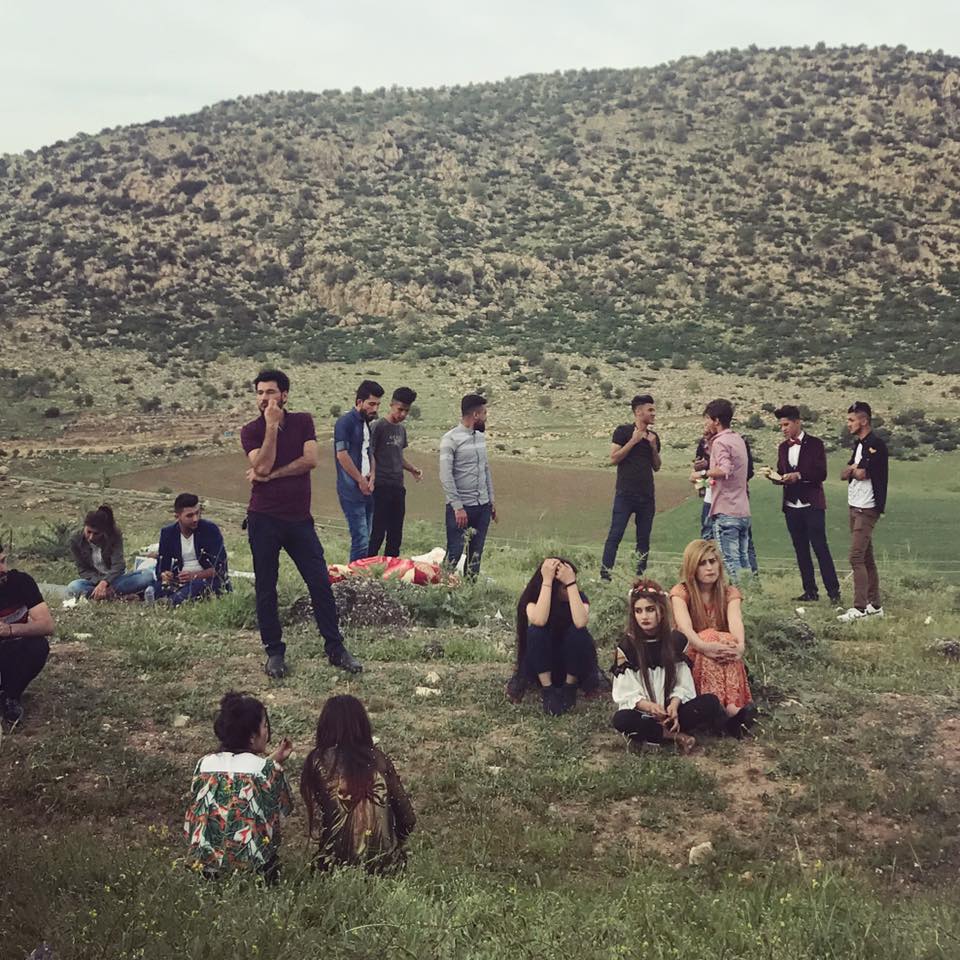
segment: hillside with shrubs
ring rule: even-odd
[[[99,132],[0,160],[0,322],[9,329],[50,322],[61,347],[107,342],[146,350],[161,363],[172,354],[208,361],[221,353],[285,355],[299,361],[452,355],[494,350],[518,356],[529,348],[682,368],[694,361],[716,372],[772,377],[800,366],[807,375],[874,387],[891,374],[960,373],[960,60],[940,53],[819,46],[815,48],[725,51],[649,69],[573,71],[456,88],[272,93],[222,102],[194,114]]]

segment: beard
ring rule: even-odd
[[[479,432],[484,433],[485,431],[485,422],[476,422],[474,425],[474,429]]]

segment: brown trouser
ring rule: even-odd
[[[865,508],[849,507],[849,518],[851,537],[849,560],[852,568],[854,584],[854,606],[862,610],[869,603],[876,607],[880,607],[879,577],[874,558],[872,539],[874,528],[880,516],[879,512],[874,508]]]

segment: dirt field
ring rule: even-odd
[[[605,537],[613,495],[614,469],[604,470],[556,467],[512,461],[494,461],[492,467],[497,498],[501,505],[500,521],[495,530],[498,537],[534,538],[540,534],[574,539],[578,542],[594,542]],[[245,463],[242,453],[191,457],[175,464],[150,468],[113,477],[113,486],[155,492],[162,488],[174,492],[189,490],[209,497],[245,502],[250,488],[244,477]],[[423,483],[407,482],[407,518],[438,524],[442,519],[443,496],[437,475],[436,454],[410,453],[410,460],[423,467],[426,475]],[[314,516],[342,519],[336,496],[333,457],[323,456],[313,476]],[[670,509],[689,496],[690,486],[683,477],[662,475],[657,480],[658,511]]]

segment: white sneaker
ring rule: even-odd
[[[868,615],[865,611],[862,611],[855,607],[851,607],[843,614],[837,617],[838,622],[847,623],[864,618]]]
[[[882,606],[876,607],[869,603],[865,609],[865,613],[868,615],[883,617],[884,613]]]

